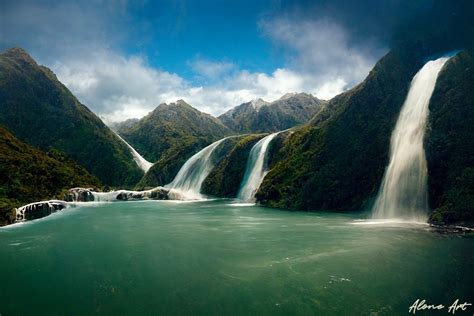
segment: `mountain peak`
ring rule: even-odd
[[[24,141],[40,149],[56,148],[86,168],[90,173],[95,175],[105,184],[115,186],[132,184],[142,176],[142,172],[135,163],[128,147],[116,137],[112,133],[95,114],[82,104],[76,98],[64,85],[59,82],[51,71],[35,62],[26,51],[20,48],[13,48],[0,53],[0,73],[2,74],[0,82],[0,122],[13,133],[17,135]],[[51,129],[45,122],[54,122],[55,129]]]
[[[184,107],[191,108],[195,109],[192,106],[182,99],[180,99],[174,102],[166,103],[164,102],[159,104],[152,112],[158,111],[166,109],[170,109]]]
[[[298,95],[298,93],[294,92],[289,92],[287,93],[286,93],[281,97],[277,100],[284,100],[292,97]]]
[[[13,48],[7,49],[2,55],[6,57],[11,58],[18,60],[22,60],[27,62],[31,64],[36,64],[36,63],[30,55],[23,49],[19,47],[15,47]]]
[[[166,103],[166,102],[161,103],[158,107],[163,107],[170,108],[183,106],[188,107],[192,107],[191,105],[182,99],[179,99],[173,102]]]
[[[260,98],[259,98],[252,100],[250,103],[253,107],[255,109],[258,111],[262,106],[269,104],[269,103],[264,100]]]
[[[307,122],[314,114],[320,110],[325,103],[309,94],[303,93],[287,93],[281,98],[272,102],[267,102],[261,99],[255,99],[249,102],[244,103],[229,110],[218,117],[222,123],[235,132],[248,133],[273,132],[286,129]]]
[[[189,105],[187,102],[182,99],[177,100],[175,103],[178,104],[185,105]]]

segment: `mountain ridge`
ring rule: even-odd
[[[265,205],[291,209],[349,211],[366,207],[367,203],[377,190],[387,163],[390,136],[413,75],[421,65],[420,59],[401,52],[390,52],[377,63],[364,81],[352,89],[335,97],[304,126],[298,129],[285,140],[280,161],[269,171],[257,193],[257,199]]]
[[[53,147],[63,152],[100,179],[106,184],[114,186],[130,186],[137,182],[142,172],[136,165],[128,148],[95,114],[82,104],[76,98],[56,77],[52,71],[43,66],[39,66],[27,52],[20,48],[11,48],[0,55],[0,123],[6,127],[18,138],[25,142],[44,150]]]
[[[201,143],[210,143],[223,137],[233,133],[218,120],[209,114],[202,112],[180,99],[175,102],[169,103],[161,103],[152,111],[135,123],[129,126],[123,126],[116,131],[147,159],[155,162],[161,159],[162,155],[180,144],[174,144],[179,140],[192,144]]]
[[[370,210],[379,189],[383,174],[388,164],[390,140],[397,119],[414,75],[426,62],[423,52],[392,50],[375,65],[365,80],[352,89],[335,97],[304,126],[298,129],[284,141],[278,160],[265,178],[257,194],[257,200],[265,206],[312,211],[343,211]],[[459,223],[472,226],[474,219],[474,197],[472,189],[474,185],[473,141],[474,137],[472,107],[474,86],[474,61],[471,51],[463,51],[451,59],[440,72],[430,104],[427,132],[424,142],[428,165],[428,189],[431,212],[430,223],[447,224]]]
[[[274,132],[287,129],[305,123],[326,105],[327,101],[321,100],[307,93],[288,93],[273,102],[267,102],[259,98],[239,105],[218,116],[218,119],[225,125],[232,130],[239,133],[259,133]]]

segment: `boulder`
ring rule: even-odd
[[[39,218],[47,216],[59,210],[61,210],[67,207],[67,202],[59,200],[52,200],[48,201],[44,201],[32,203],[26,205],[19,208],[15,209],[16,215],[16,221],[30,220]]]
[[[169,198],[169,190],[162,187],[158,187],[153,189],[145,191],[128,191],[124,190],[119,193],[116,197],[117,200],[125,201],[130,200],[168,200]]]
[[[96,191],[92,188],[86,188],[76,187],[78,188],[73,188],[69,189],[64,198],[65,201],[72,202],[85,202],[94,201],[94,197],[93,192],[95,192]]]

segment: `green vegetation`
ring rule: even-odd
[[[266,135],[259,134],[261,135],[246,135],[238,138],[238,142],[236,142],[231,150],[227,151],[227,153],[220,161],[205,180],[202,187],[202,192],[207,195],[232,198],[236,196],[243,178],[247,162],[249,153],[254,144]]]
[[[257,133],[274,132],[287,129],[305,123],[319,111],[320,111],[327,102],[316,98],[309,94],[303,93],[288,94],[277,100],[271,103],[266,103],[263,99],[242,104],[232,109],[218,117],[224,124],[232,130],[241,133]]]
[[[207,145],[232,133],[231,131],[218,120],[210,115],[199,111],[182,100],[180,100],[175,103],[160,105],[137,123],[127,127],[126,125],[118,129],[118,133],[149,161],[157,162],[162,159],[166,159],[183,150],[186,152],[193,152],[195,148],[201,148],[202,144]]]
[[[137,124],[140,120],[136,118],[132,118],[121,122],[117,122],[115,123],[109,124],[109,127],[115,131],[118,131],[122,129],[128,129],[132,127]]]
[[[174,151],[167,151],[162,158],[156,163],[152,167],[143,177],[136,187],[137,190],[142,190],[165,185],[171,182],[184,164],[189,158],[198,152],[209,144],[204,142],[199,142],[192,145],[188,145],[184,143],[180,146],[174,147]],[[224,157],[236,144],[241,135],[236,137],[230,137],[217,147],[213,155],[214,163],[217,165]]]
[[[358,210],[369,207],[378,191],[383,173],[387,165],[390,137],[413,75],[421,68],[425,60],[414,54],[404,54],[394,50],[378,62],[365,81],[351,90],[336,97],[305,126],[299,129],[284,141],[274,160],[276,161],[257,194],[257,199],[265,205],[292,209],[345,211]],[[440,74],[430,105],[429,123],[425,143],[428,165],[430,206],[434,210],[429,221],[444,224],[461,223],[472,226],[474,215],[474,107],[474,60],[470,51],[465,51],[450,60]]]
[[[256,198],[265,205],[284,208],[307,210],[326,210],[347,211],[361,209],[377,191],[387,163],[391,133],[404,100],[412,77],[421,66],[423,62],[416,56],[393,51],[381,59],[363,82],[351,90],[332,99],[324,109],[313,118],[309,124],[297,130],[284,141],[283,147],[279,152],[277,161],[266,176]]]
[[[66,87],[59,82],[51,70],[39,65],[23,50],[19,48],[13,48],[0,55],[0,124],[6,127],[18,138],[43,150],[53,147],[59,149],[100,179],[104,183],[111,186],[132,186],[139,180],[143,173],[136,165],[128,148],[99,118],[77,100]]]
[[[0,127],[0,225],[5,225],[11,223],[14,219],[14,215],[12,209],[32,202],[55,198],[62,199],[63,195],[67,189],[78,186],[91,187],[102,187],[100,181],[61,153],[54,149],[47,153],[38,150],[20,141],[5,129]]]
[[[194,139],[187,141],[188,139],[183,137],[181,142],[175,141],[172,147],[165,152],[162,156],[148,171],[142,178],[136,186],[135,189],[140,190],[161,186],[170,183],[183,165],[191,156],[198,152],[209,144],[208,142],[202,139]]]
[[[377,193],[388,161],[390,138],[413,76],[425,62],[421,51],[413,50],[409,54],[396,49],[381,59],[363,82],[351,90],[325,102],[305,94],[287,96],[270,104],[244,104],[221,116],[227,127],[214,117],[200,112],[181,100],[171,104],[162,104],[141,120],[131,120],[116,126],[118,132],[148,160],[157,161],[135,187],[143,189],[170,183],[186,160],[209,144],[236,131],[277,131],[307,121],[312,114],[316,113],[307,124],[280,135],[271,143],[268,161],[270,170],[257,194],[258,201],[265,205],[290,209],[348,211],[368,208]],[[142,174],[135,164],[127,147],[91,112],[84,106],[60,83],[49,69],[39,66],[21,49],[12,49],[0,55],[0,123],[14,133],[22,142],[0,127],[0,224],[12,222],[11,209],[19,205],[60,196],[65,189],[76,186],[101,186],[101,182],[113,186],[133,186]],[[425,145],[428,163],[430,207],[434,210],[429,221],[442,224],[461,223],[472,225],[474,217],[474,59],[472,51],[464,51],[449,61],[440,74],[430,105],[430,112]],[[232,136],[218,148],[213,156],[215,167],[203,184],[203,193],[221,197],[236,197],[241,183],[250,150],[263,134]],[[22,141],[49,151],[45,154]],[[65,156],[61,152],[86,168],[93,176]]]
[[[449,60],[440,74],[430,104],[430,111],[428,128],[425,143],[429,175],[429,188],[430,206],[434,211],[431,217],[432,222],[441,224],[464,223],[472,226],[474,222],[474,55],[473,51],[465,51]]]
[[[135,189],[141,189],[159,186],[171,182],[183,164],[193,155],[211,143],[231,134],[231,131],[218,120],[210,115],[199,111],[182,100],[179,100],[175,103],[159,105],[156,109],[137,122],[131,121],[116,125],[118,133],[148,160],[156,162],[137,184]]]

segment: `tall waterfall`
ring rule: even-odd
[[[205,198],[200,193],[201,187],[203,182],[212,170],[213,166],[211,158],[213,152],[222,142],[229,137],[226,137],[215,142],[201,150],[186,161],[177,174],[172,182],[164,187],[170,189],[169,195],[172,199],[199,200]]]
[[[120,139],[125,143],[130,150],[130,151],[135,162],[138,166],[141,169],[146,173],[151,167],[153,164],[140,155],[132,146],[121,137],[118,133],[114,132],[118,137]]]
[[[264,178],[268,172],[265,165],[265,160],[269,145],[275,136],[276,136],[281,132],[277,132],[267,136],[263,138],[254,145],[250,151],[247,163],[243,181],[237,197],[241,200],[246,201],[250,201],[254,200],[255,195],[262,182]]]
[[[440,58],[436,60],[427,62],[413,78],[407,97],[403,105],[397,122],[391,138],[390,155],[390,162],[385,172],[378,196],[373,209],[373,217],[385,219],[401,218],[419,221],[426,220],[428,207],[427,198],[427,164],[423,146],[423,142],[428,114],[428,105],[435,86],[438,75],[444,64],[450,58]]]

